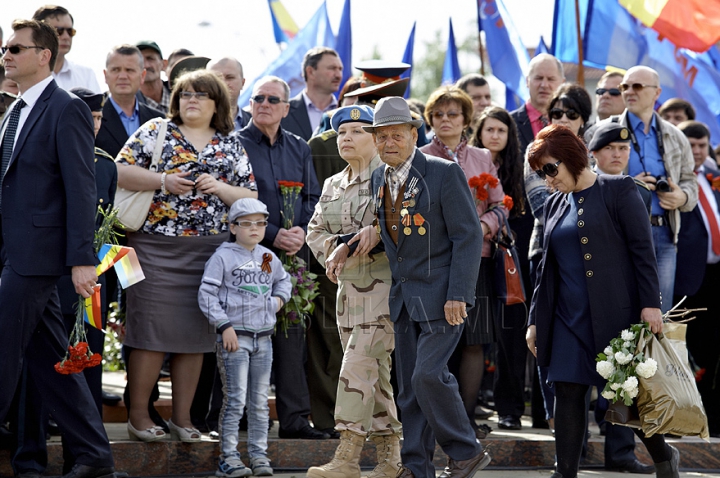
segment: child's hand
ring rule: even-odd
[[[276,313],[278,313],[283,306],[284,305],[283,300],[279,297],[275,296],[274,298],[276,302]]]
[[[229,352],[233,352],[237,351],[239,347],[237,337],[235,330],[231,326],[222,332],[223,346],[224,349]]]

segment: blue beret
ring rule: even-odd
[[[364,105],[351,105],[349,106],[341,107],[332,115],[331,123],[333,130],[337,131],[340,125],[347,122],[361,122],[373,125],[374,115],[374,111],[370,106]]]
[[[609,122],[600,123],[596,129],[592,138],[588,145],[588,151],[598,151],[613,142],[627,142],[631,141],[628,128],[616,122],[608,121]]]

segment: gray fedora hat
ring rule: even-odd
[[[409,124],[418,129],[423,124],[423,120],[414,120],[411,114],[408,104],[403,98],[394,96],[395,97],[386,97],[379,100],[375,108],[375,112],[374,121],[372,126],[363,126],[364,130],[371,133],[375,132],[376,128],[380,127],[403,124]]]

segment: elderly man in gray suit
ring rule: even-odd
[[[344,238],[348,247],[339,246],[326,264],[328,275],[339,274],[348,255],[370,253],[374,247],[384,247],[392,271],[392,285],[389,297],[390,312],[396,335],[396,355],[399,387],[397,403],[401,410],[404,441],[401,453],[403,466],[397,477],[436,477],[432,461],[436,440],[450,459],[441,477],[471,477],[490,462],[490,456],[483,450],[467,420],[455,378],[448,372],[447,363],[460,338],[467,308],[473,305],[483,237],[474,202],[464,174],[456,163],[424,154],[415,147],[421,121],[412,119],[407,103],[401,97],[386,97],[377,102],[373,126],[362,127],[372,133],[381,159],[386,164],[373,171],[371,195],[377,209],[377,228],[369,226],[353,237]]]

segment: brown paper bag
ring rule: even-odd
[[[654,376],[648,379],[639,377],[639,393],[636,399],[643,431],[648,437],[658,433],[668,433],[684,436],[698,436],[709,441],[707,417],[691,370],[688,363],[686,345],[684,340],[686,324],[665,323],[664,328],[664,335],[639,338],[638,350],[642,350],[646,357],[653,358],[658,364],[658,369]]]

